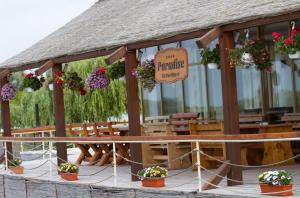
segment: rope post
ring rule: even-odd
[[[44,154],[45,152],[45,142],[43,140],[42,145],[42,150]],[[42,138],[46,137],[45,136],[45,133],[43,131],[42,133]],[[45,159],[45,155],[43,155],[43,159]]]
[[[50,179],[52,179],[52,153],[53,147],[52,149],[53,145],[53,144],[50,140],[49,145],[49,158],[50,164],[49,169]]]
[[[201,169],[200,155],[200,151],[199,142],[196,142],[197,159],[197,164],[198,180],[198,188],[199,192],[202,192],[202,184],[201,180],[202,182]]]
[[[24,152],[24,149],[23,142],[20,143],[21,151],[22,152]],[[21,134],[18,136],[21,138],[24,136]]]
[[[8,161],[7,148],[6,141],[2,142],[4,143],[4,148],[5,162],[5,170],[8,170]]]
[[[114,141],[113,144],[113,164],[114,168],[113,166],[114,176],[114,186],[117,186],[117,169],[116,154],[116,145]]]

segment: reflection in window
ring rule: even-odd
[[[161,99],[160,95],[161,89],[159,84],[157,84],[153,90],[151,92],[146,89],[143,89],[142,95],[143,99],[143,108],[144,116],[147,117],[152,116],[156,116],[161,115]],[[149,47],[151,48],[147,48],[140,51],[142,51],[141,61],[143,61],[147,59],[153,59],[157,51],[157,47]]]

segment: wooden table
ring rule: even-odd
[[[271,164],[286,160],[287,159],[293,157],[292,147],[291,146],[291,142],[281,142],[277,141],[279,142],[264,142],[263,145],[263,150],[264,148],[262,161],[261,163],[265,165],[267,164]],[[270,124],[266,125],[260,124],[241,124],[240,127],[241,133],[267,133],[286,132],[293,131],[292,126],[291,124]],[[248,145],[256,145],[256,148],[259,148],[259,143],[252,143]],[[291,160],[286,163],[283,164],[290,164],[294,163],[294,160]],[[249,150],[251,150],[251,146],[249,146]],[[259,155],[258,151],[256,154]],[[258,156],[253,156],[256,157]]]

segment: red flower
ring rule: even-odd
[[[292,37],[293,36],[297,34],[299,32],[295,29],[292,29],[291,32]]]
[[[103,66],[102,66],[99,71],[101,75],[102,74],[105,74],[106,68]]]
[[[57,78],[57,83],[58,85],[62,85],[63,84],[63,80],[59,78],[58,80]]]
[[[294,40],[290,37],[288,37],[288,38],[284,40],[285,45],[290,45],[293,41]]]
[[[83,88],[82,87],[79,91],[80,95],[82,96],[86,95],[86,90]]]
[[[28,73],[28,75],[27,73],[25,77],[28,78],[32,78],[33,76],[33,74],[32,73]]]
[[[277,32],[273,32],[272,35],[273,39],[277,42],[280,38],[282,35],[281,34]]]

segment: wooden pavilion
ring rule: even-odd
[[[244,1],[240,0],[230,1],[221,0],[201,1],[194,0],[190,1],[168,1],[154,0],[150,1],[140,0],[100,0],[89,9],[56,31],[21,53],[0,64],[1,72],[0,71],[1,87],[5,84],[9,73],[36,68],[39,74],[51,68],[53,73],[61,71],[63,63],[103,56],[108,56],[108,60],[112,62],[125,56],[126,79],[128,98],[129,131],[131,136],[141,136],[138,88],[138,82],[131,74],[138,64],[137,53],[139,49],[191,39],[198,39],[199,46],[205,46],[215,39],[219,38],[221,61],[220,60],[221,70],[222,92],[223,106],[224,128],[225,134],[240,134],[236,77],[235,68],[230,67],[227,48],[234,48],[233,32],[242,29],[300,19],[300,4],[299,0],[284,1],[258,0],[252,1]],[[54,103],[56,136],[62,137],[66,135],[64,114],[63,89],[54,83]],[[1,101],[4,136],[11,136],[11,132],[9,102]],[[234,163],[240,163],[240,143],[231,143],[226,145],[227,153],[227,159]],[[130,144],[132,160],[142,162],[141,144]],[[67,160],[66,143],[57,143],[58,157]],[[228,177],[237,180],[242,180],[242,170],[236,167],[231,169]],[[132,172],[136,172],[141,166],[132,165]],[[230,185],[237,184],[231,181]],[[12,149],[10,144],[7,149]]]

